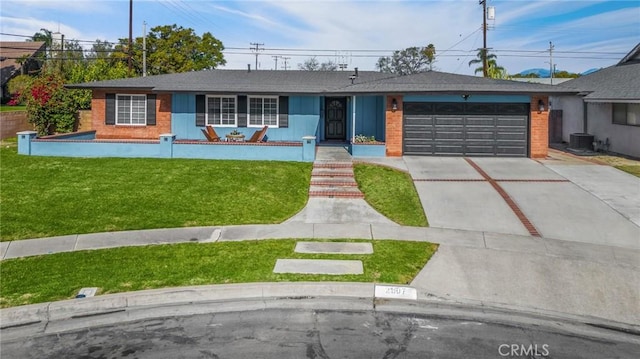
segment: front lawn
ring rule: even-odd
[[[640,177],[640,165],[621,165],[619,166],[615,166],[616,168],[633,175],[637,177]]]
[[[371,242],[375,253],[368,255],[338,255],[293,253],[296,240],[279,240],[205,243],[189,243],[140,247],[123,247],[111,249],[62,253],[6,260],[0,265],[0,307],[7,307],[73,298],[82,287],[99,287],[99,294],[104,294],[167,287],[213,284],[288,281],[351,281],[408,284],[424,266],[437,249],[437,245],[425,242],[395,241],[368,241],[348,240],[352,242]],[[364,275],[319,275],[274,274],[273,270],[276,260],[285,258],[296,259],[350,259],[363,261]]]
[[[383,166],[359,163],[361,164],[354,164],[354,174],[359,188],[363,193],[367,202],[378,211],[390,219],[401,225],[412,226],[428,226],[427,220],[415,187],[409,174],[404,172]]]
[[[311,163],[256,161],[233,161],[132,158],[84,158],[42,157],[17,155],[15,145],[4,142],[0,151],[0,237],[1,241],[81,233],[175,227],[244,224],[262,224],[279,223],[301,210],[306,203],[311,170]]]

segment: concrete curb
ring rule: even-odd
[[[480,315],[493,315],[502,313],[505,321],[513,321],[513,317],[524,318],[533,323],[545,321],[563,321],[639,336],[640,326],[612,321],[600,318],[579,316],[533,308],[525,308],[502,304],[452,298],[445,299],[430,295],[421,295],[415,300],[401,297],[376,297],[376,287],[386,287],[390,285],[369,283],[302,282],[298,283],[259,283],[197,286],[148,290],[37,304],[0,310],[0,329],[5,331],[2,336],[3,341],[44,333],[48,334],[102,325],[176,315],[190,315],[281,308],[325,310],[370,310],[443,316],[456,315],[460,308],[473,309]],[[399,289],[414,289],[406,286],[390,286]],[[325,301],[319,304],[318,300]]]

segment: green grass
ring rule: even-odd
[[[99,287],[99,294],[123,292],[165,287],[233,283],[290,281],[348,281],[408,284],[423,267],[437,249],[437,245],[424,242],[396,241],[371,241],[375,252],[370,255],[314,255],[294,253],[295,240],[278,240],[205,243],[189,243],[140,247],[124,247],[111,249],[62,253],[6,260],[0,265],[0,307],[6,307],[73,298],[81,287]],[[277,258],[334,259],[354,259],[363,261],[364,274],[335,276],[315,275],[273,274],[273,269]],[[349,240],[353,242],[368,242],[353,240]]]
[[[379,212],[399,224],[409,226],[428,226],[427,220],[416,190],[412,180],[409,174],[401,171],[386,167],[368,164],[355,164],[354,167],[355,178],[361,191],[364,193],[366,201]]]
[[[0,112],[22,111],[24,111],[26,110],[26,106],[16,106],[0,105]]]
[[[633,175],[637,177],[640,177],[640,166],[638,165],[620,165],[614,167],[623,171]]]
[[[174,227],[263,223],[278,223],[294,215],[306,205],[312,164],[290,162],[165,159],[80,158],[23,156],[16,153],[15,144],[3,143],[0,153],[0,237],[1,241],[81,233]]]

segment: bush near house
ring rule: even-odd
[[[57,132],[73,132],[75,123],[75,115],[78,109],[78,106],[71,93],[64,88],[64,81],[63,77],[57,74],[49,74],[36,78],[32,83],[26,96],[26,102],[29,122],[34,125],[39,135],[48,135]]]

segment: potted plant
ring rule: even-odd
[[[231,140],[240,140],[244,139],[245,135],[240,132],[236,129],[235,129],[230,132],[230,133],[226,135],[226,139],[227,138]]]

